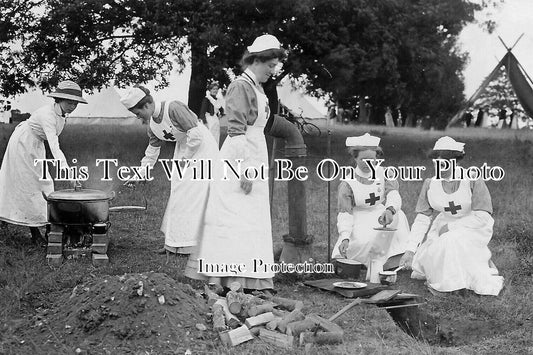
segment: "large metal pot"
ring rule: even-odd
[[[47,197],[43,192],[43,196],[48,203],[48,221],[53,224],[81,225],[107,223],[109,220],[109,201],[115,197],[114,192],[108,193],[99,190],[85,189],[78,187],[74,189],[68,189],[51,192]]]

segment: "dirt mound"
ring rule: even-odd
[[[165,274],[152,272],[139,274],[125,274],[121,276],[99,277],[77,286],[71,292],[60,297],[52,309],[42,310],[35,318],[33,328],[36,332],[31,335],[34,343],[54,343],[56,347],[58,342],[63,344],[62,350],[74,350],[78,353],[146,353],[184,353],[188,348],[193,352],[206,351],[212,347],[214,335],[205,331],[207,309],[205,300],[188,285],[177,282]],[[50,341],[46,341],[43,336],[47,337]]]

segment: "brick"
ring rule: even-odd
[[[105,254],[107,253],[108,245],[106,244],[101,244],[93,243],[91,247],[93,253],[101,254]]]
[[[100,266],[104,266],[108,265],[109,261],[109,259],[107,255],[105,254],[97,254],[93,253],[92,256],[92,260],[93,266],[97,267]]]
[[[57,255],[57,254],[61,255],[63,251],[63,247],[62,243],[53,243],[49,242],[47,246],[47,254],[52,255]]]
[[[109,238],[107,234],[93,234],[92,236],[93,240],[93,244],[108,244],[109,240]]]
[[[57,267],[61,266],[62,262],[63,262],[63,258],[62,254],[48,254],[46,257],[48,265],[53,267]]]
[[[48,242],[51,243],[62,243],[62,239],[63,237],[62,232],[50,232],[48,235]]]

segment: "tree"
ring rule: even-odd
[[[473,20],[473,14],[479,7],[468,1],[453,0],[183,0],[178,2],[162,0],[87,0],[83,1],[59,0],[43,0],[43,15],[25,27],[23,64],[15,67],[22,76],[33,78],[31,83],[46,89],[65,77],[75,78],[85,89],[99,88],[113,80],[118,86],[158,79],[163,87],[175,61],[182,70],[187,60],[191,61],[192,74],[189,91],[189,107],[198,111],[208,78],[216,78],[224,84],[229,82],[228,70],[240,72],[239,60],[246,47],[258,34],[269,33],[276,35],[289,51],[289,57],[278,80],[287,75],[306,76],[308,90],[318,96],[328,93],[334,100],[357,96],[368,97],[373,107],[401,106],[416,114],[446,113],[462,100],[462,85],[460,73],[465,57],[455,51],[455,40],[463,25]]]

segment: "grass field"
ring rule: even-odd
[[[371,306],[359,306],[337,320],[345,330],[345,343],[339,346],[321,347],[310,351],[317,354],[430,354],[485,353],[520,354],[533,353],[533,185],[533,133],[529,131],[507,131],[476,129],[452,129],[445,133],[466,143],[467,154],[463,162],[464,166],[498,165],[506,171],[503,181],[487,183],[492,196],[495,223],[493,239],[490,244],[494,261],[505,278],[505,288],[498,297],[483,297],[472,295],[434,298],[420,282],[410,280],[407,273],[400,273],[398,287],[407,292],[418,293],[428,300],[423,309],[439,319],[447,320],[460,328],[473,323],[479,327],[466,329],[470,337],[451,346],[436,346],[417,341],[401,331],[386,312]],[[95,158],[117,158],[120,165],[138,165],[147,143],[145,128],[140,126],[129,127],[111,126],[106,127],[67,126],[59,140],[68,159],[78,158],[78,165],[89,166],[90,178],[85,187],[117,192],[116,204],[137,204],[142,202],[142,192],[148,196],[148,210],[144,213],[111,214],[110,266],[97,269],[92,267],[89,260],[66,261],[60,269],[48,269],[45,260],[45,249],[31,245],[28,229],[13,226],[0,230],[0,354],[41,353],[71,353],[80,345],[71,342],[67,336],[58,336],[45,330],[39,340],[47,340],[29,347],[28,330],[37,308],[53,306],[59,295],[70,293],[75,286],[88,279],[101,275],[120,275],[125,273],[155,271],[162,272],[179,281],[190,282],[181,275],[186,259],[178,258],[165,265],[165,257],[152,252],[164,243],[159,228],[169,191],[170,185],[159,166],[154,170],[155,180],[135,192],[125,191],[116,177],[112,182],[101,182],[102,169],[95,166]],[[401,128],[390,128],[371,126],[340,126],[332,130],[331,157],[343,165],[351,164],[343,145],[345,137],[369,132],[381,137],[386,160],[384,165],[425,165],[431,173],[431,162],[424,156],[443,132]],[[313,248],[315,260],[327,261],[327,183],[319,179],[314,172],[317,163],[326,157],[326,134],[320,137],[306,139],[309,155],[306,163],[311,173],[307,186],[307,207],[308,233],[315,237]],[[328,317],[347,304],[348,300],[304,286],[300,280],[277,278],[275,286],[281,295],[300,299],[313,311]],[[288,232],[287,188],[285,183],[275,182],[272,216],[275,247],[281,245],[281,237]],[[229,349],[221,347],[215,341],[212,353],[249,354],[305,354],[303,349],[284,351],[256,342]],[[414,220],[414,208],[422,182],[402,182],[400,186],[404,210],[410,222]],[[336,242],[336,189],[339,181],[332,181],[331,186],[331,247]],[[0,152],[2,156],[13,126],[0,124]],[[165,145],[159,158],[171,158],[173,146]],[[177,348],[176,353],[184,354],[185,349]],[[57,189],[67,187],[58,183]]]

